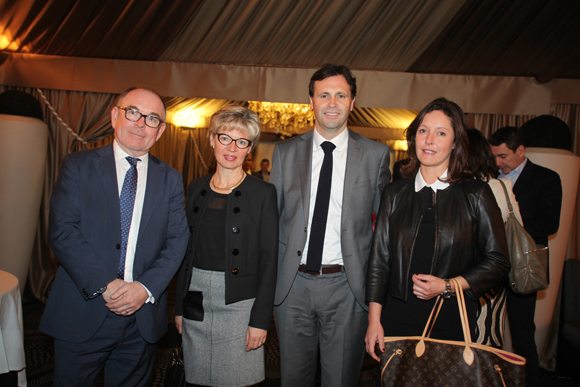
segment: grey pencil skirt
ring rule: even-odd
[[[265,372],[263,347],[246,352],[246,334],[254,299],[240,301],[229,305],[225,305],[225,277],[224,272],[209,271],[193,268],[190,291],[202,291],[203,297],[204,321],[195,321],[183,318],[183,345],[186,381],[193,384],[221,387],[247,386],[258,383],[265,379]]]

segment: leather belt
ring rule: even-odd
[[[322,266],[320,271],[307,271],[306,269],[306,265],[304,264],[300,264],[298,271],[312,275],[314,275],[329,274],[341,272],[343,271],[343,266],[338,264],[334,265],[328,265]]]

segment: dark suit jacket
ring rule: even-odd
[[[40,327],[42,331],[60,340],[81,343],[89,340],[100,327],[109,312],[102,297],[92,295],[98,290],[116,278],[120,255],[121,232],[119,194],[113,148],[112,144],[102,148],[72,154],[65,157],[51,200],[49,227],[50,244],[60,263]],[[148,303],[135,313],[140,333],[145,340],[154,344],[167,330],[167,299],[166,288],[182,261],[188,236],[184,207],[184,195],[181,175],[166,164],[150,155],[148,163],[147,183],[134,261],[133,277],[147,288],[155,298],[155,304]]]
[[[278,216],[275,186],[248,175],[243,182],[229,194],[226,209],[226,221],[224,249],[226,267],[225,274],[225,282],[226,286],[225,303],[229,304],[243,300],[255,298],[248,325],[268,331],[270,324],[276,279],[278,243]],[[200,228],[202,227],[205,212],[214,192],[209,185],[212,175],[208,175],[194,181],[189,185],[187,195],[187,215],[191,233],[185,260],[180,271],[176,301],[176,315],[183,315],[182,301],[188,291],[191,280],[191,268],[195,266],[194,261]]]
[[[366,309],[365,298],[365,281],[372,239],[372,212],[378,213],[381,194],[385,186],[390,180],[389,160],[390,156],[388,147],[349,130],[348,148],[341,218],[341,247],[346,274],[351,289],[360,305]],[[270,182],[276,186],[280,216],[279,258],[275,305],[281,304],[288,294],[296,276],[307,237],[307,227],[309,218],[312,166],[313,130],[277,144],[273,155]]]
[[[254,176],[262,180],[264,180],[264,178],[262,170],[260,170],[256,172],[252,172],[252,176]]]
[[[533,163],[528,159],[526,165],[519,176],[513,189],[517,201],[519,205],[524,227],[536,242],[548,246],[548,236],[556,233],[559,227],[560,216],[562,201],[562,187],[560,178],[558,174],[552,170]]]

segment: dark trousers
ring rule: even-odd
[[[152,369],[155,355],[155,344],[148,343],[142,338],[138,328],[135,316],[124,317],[109,313],[102,326],[92,338],[83,343],[73,343],[55,339],[55,378],[54,387],[87,386],[97,386],[101,374],[104,368],[105,374],[104,387],[125,386],[147,386]]]
[[[529,387],[539,386],[539,364],[537,348],[535,340],[535,335],[536,327],[534,322],[537,293],[526,295],[519,295],[513,292],[508,284],[506,286],[506,306],[514,351],[518,355],[523,356],[526,360],[526,386]]]

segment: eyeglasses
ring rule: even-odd
[[[239,149],[244,149],[248,148],[251,144],[251,141],[247,139],[243,138],[234,139],[228,135],[223,133],[217,133],[218,140],[222,145],[226,146],[232,143],[232,141],[234,142]]]
[[[130,121],[135,122],[139,121],[144,116],[144,122],[146,126],[153,128],[158,128],[163,121],[159,117],[152,115],[147,115],[143,114],[136,109],[132,108],[117,106],[117,108],[125,111],[125,118]]]

